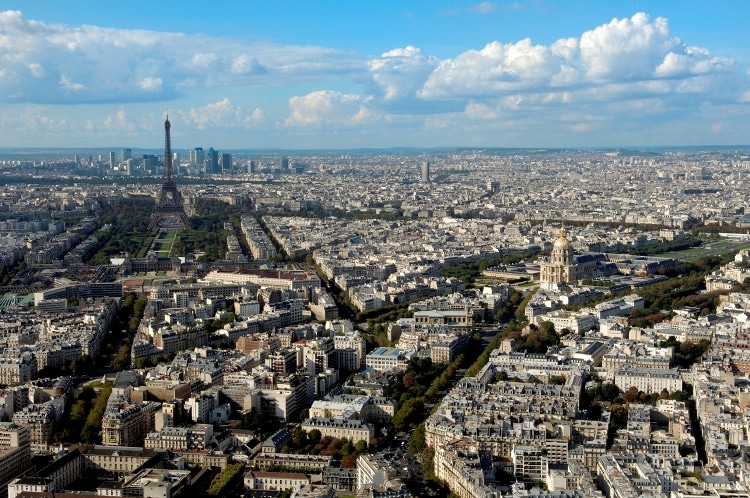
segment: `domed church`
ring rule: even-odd
[[[540,281],[543,287],[547,288],[556,286],[554,284],[568,284],[575,283],[578,279],[576,263],[574,259],[574,253],[567,236],[564,226],[560,230],[559,238],[555,241],[548,262],[540,264]]]

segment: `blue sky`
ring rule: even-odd
[[[455,2],[443,1],[287,1],[283,2],[203,1],[3,1],[0,17],[0,147],[160,147],[163,116],[169,110],[174,148],[211,147],[222,149],[267,148],[305,149],[316,148],[485,146],[500,147],[603,147],[747,144],[750,131],[750,50],[743,23],[750,9],[745,1],[513,1]]]

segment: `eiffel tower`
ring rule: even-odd
[[[165,176],[155,211],[150,222],[149,228],[159,227],[162,228],[178,228],[189,224],[187,216],[184,209],[182,196],[177,187],[173,179],[173,164],[171,146],[170,130],[171,126],[167,116],[165,122],[165,143],[164,154]]]

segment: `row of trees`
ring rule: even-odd
[[[363,454],[370,449],[375,450],[378,441],[370,441],[360,440],[355,442],[351,441],[347,438],[336,438],[328,436],[322,437],[320,430],[314,429],[308,432],[299,428],[294,431],[292,439],[289,444],[284,446],[281,451],[283,453],[321,455],[329,455],[336,461],[341,461],[341,467],[348,468],[356,467],[356,461],[359,455]]]
[[[108,399],[112,391],[112,383],[102,384],[98,392],[90,385],[83,388],[77,399],[71,407],[65,423],[58,426],[53,435],[53,441],[60,443],[78,441],[86,443],[101,443],[101,426]]]
[[[691,341],[679,342],[674,336],[670,336],[667,340],[660,341],[659,346],[663,348],[672,347],[674,352],[674,356],[675,364],[680,367],[688,368],[695,363],[699,362],[710,346],[710,340],[704,339],[697,342]]]
[[[208,496],[224,496],[231,487],[239,484],[239,481],[244,474],[244,464],[239,463],[237,464],[231,464],[226,467],[214,477],[207,491]]]
[[[533,255],[531,252],[527,254],[510,254],[496,257],[492,259],[484,259],[477,261],[467,262],[441,268],[440,273],[440,277],[455,277],[462,281],[468,286],[474,282],[477,276],[481,275],[484,270],[493,266],[515,264],[524,259]]]
[[[671,241],[667,241],[657,244],[629,249],[627,252],[631,254],[641,255],[645,256],[650,255],[655,255],[686,250],[695,247],[701,246],[704,242],[696,236],[689,236],[684,238]]]
[[[117,370],[121,370],[127,368],[131,362],[130,357],[132,340],[136,333],[148,302],[148,295],[143,293],[137,299],[135,293],[128,293],[123,298],[120,309],[108,335],[106,343],[112,351],[117,347],[117,352],[115,358],[110,362],[111,366]]]

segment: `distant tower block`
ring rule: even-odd
[[[430,181],[430,167],[429,162],[425,161],[424,161],[422,162],[421,163],[421,181],[425,183],[429,183]]]
[[[165,123],[164,171],[165,177],[155,211],[152,216],[149,228],[159,227],[166,228],[176,228],[184,226],[188,224],[188,218],[184,210],[183,199],[181,194],[173,180],[173,158],[171,147],[170,128],[171,126],[167,116]]]

